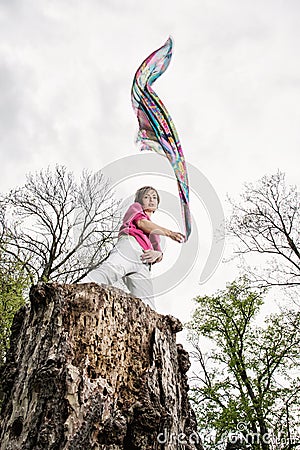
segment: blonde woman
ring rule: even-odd
[[[130,292],[136,297],[140,298],[147,304],[155,309],[152,283],[150,273],[151,265],[158,263],[162,260],[163,256],[160,245],[160,235],[164,235],[179,243],[184,242],[184,237],[181,233],[172,231],[158,225],[152,222],[151,218],[157,209],[160,199],[158,192],[152,186],[145,186],[136,191],[134,203],[129,207],[124,216],[122,225],[121,225],[116,246],[111,251],[107,259],[102,263],[100,267],[90,272],[82,281],[87,282],[93,281],[99,283],[113,285],[123,280]]]

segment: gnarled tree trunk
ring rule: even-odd
[[[30,295],[31,306],[22,308],[16,315],[12,330],[11,347],[4,373],[4,400],[2,410],[1,437],[1,450],[32,449],[83,450],[100,449],[104,450],[165,449],[202,449],[196,430],[196,422],[187,397],[188,390],[186,373],[189,367],[188,355],[180,345],[176,345],[176,332],[181,330],[181,323],[173,317],[160,315],[144,305],[142,301],[115,288],[93,284],[61,285],[52,283],[33,286]]]

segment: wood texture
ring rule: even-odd
[[[88,450],[182,449],[186,450],[202,449],[196,431],[196,421],[187,396],[188,389],[186,373],[190,365],[188,355],[181,345],[176,345],[176,334],[182,327],[180,322],[171,316],[162,316],[144,305],[142,301],[114,288],[95,284],[63,285],[54,283],[33,285],[30,294],[30,305],[21,309],[15,317],[12,333],[11,347],[4,373],[4,400],[1,415],[1,450],[29,449]]]

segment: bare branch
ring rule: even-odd
[[[246,258],[250,255],[268,255],[272,257],[265,265],[264,273],[253,270],[249,272],[253,281],[262,285],[263,280],[266,286],[295,286],[300,285],[300,236],[299,232],[300,226],[300,194],[294,186],[287,186],[285,182],[285,175],[279,171],[275,175],[263,177],[256,185],[250,184],[246,185],[239,204],[229,198],[232,208],[232,215],[227,225],[228,232],[236,244],[235,253]]]
[[[108,183],[101,173],[92,174],[84,171],[79,184],[75,180],[73,174],[67,171],[65,167],[57,165],[54,170],[47,169],[27,176],[27,180],[24,186],[11,191],[3,200],[4,204],[8,206],[10,212],[7,223],[1,219],[1,233],[6,235],[9,242],[7,249],[10,255],[25,261],[27,266],[36,273],[35,280],[73,282],[80,279],[91,270],[99,265],[113,246],[120,220],[118,205]]]

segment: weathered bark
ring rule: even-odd
[[[12,329],[11,348],[4,371],[4,400],[2,409],[1,438],[1,450],[30,449],[84,450],[99,449],[103,450],[168,449],[202,449],[196,430],[196,420],[188,401],[187,393],[188,389],[186,373],[190,365],[187,352],[180,345],[176,345],[176,333],[182,329],[180,322],[171,316],[162,316],[145,306],[142,301],[114,288],[95,284],[61,285],[52,283],[33,286],[30,295],[31,306],[22,308],[16,315]]]

